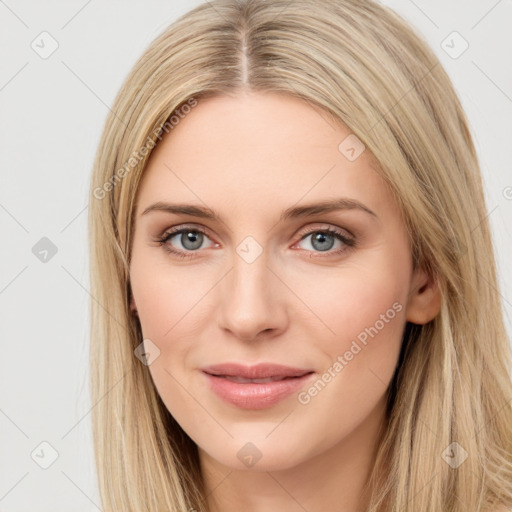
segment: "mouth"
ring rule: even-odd
[[[309,384],[315,374],[314,370],[306,370],[281,366],[278,368],[274,365],[264,365],[253,367],[236,367],[224,365],[224,368],[211,368],[202,370],[202,374],[206,377],[209,388],[218,397],[227,403],[240,409],[253,410],[270,408],[294,394],[298,392]],[[271,375],[260,375],[266,373]],[[245,375],[235,374],[244,373]]]

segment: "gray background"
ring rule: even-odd
[[[100,511],[93,466],[90,421],[87,379],[89,295],[87,249],[87,192],[93,158],[108,109],[129,69],[148,44],[172,21],[202,1],[124,0],[54,1],[0,0],[0,225],[2,233],[0,275],[0,345],[0,512],[29,511]],[[382,1],[399,12],[425,36],[452,78],[470,121],[482,168],[489,217],[493,231],[498,261],[501,292],[509,334],[511,330],[511,286],[512,220],[512,30],[512,0],[403,0]],[[54,53],[43,59],[40,53],[51,50],[51,44],[59,44]],[[457,31],[470,47],[455,59],[465,42],[452,32]],[[57,252],[41,253],[48,245],[47,237]]]

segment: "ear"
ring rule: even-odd
[[[423,269],[416,269],[413,274],[406,313],[406,319],[411,323],[420,325],[425,324],[432,320],[439,313],[441,305],[441,294],[438,282],[436,278],[431,276]]]
[[[133,314],[134,313],[136,316],[138,313],[137,308],[132,294],[130,292],[130,308]]]

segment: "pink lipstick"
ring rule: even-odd
[[[229,403],[243,409],[262,409],[270,407],[276,404],[308,384],[314,374],[314,370],[290,367],[271,363],[263,363],[253,366],[248,366],[236,363],[226,363],[206,367],[201,369],[208,380],[210,387],[220,398]]]

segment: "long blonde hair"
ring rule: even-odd
[[[207,511],[196,445],[178,425],[159,397],[146,367],[133,353],[142,340],[139,321],[131,312],[129,274],[136,192],[147,160],[154,145],[204,98],[246,89],[290,94],[325,110],[333,119],[342,120],[373,154],[400,207],[409,233],[414,264],[424,268],[439,281],[443,299],[440,314],[425,326],[407,325],[401,356],[388,395],[388,421],[371,478],[370,512],[484,512],[502,503],[512,507],[512,424],[510,363],[512,357],[503,322],[493,251],[479,167],[468,123],[450,80],[428,45],[394,12],[371,0],[211,0],[190,11],[167,28],[144,52],[125,80],[105,124],[92,175],[89,213],[91,292],[91,381],[94,445],[103,511]],[[455,452],[468,457],[457,468],[446,461]]]

